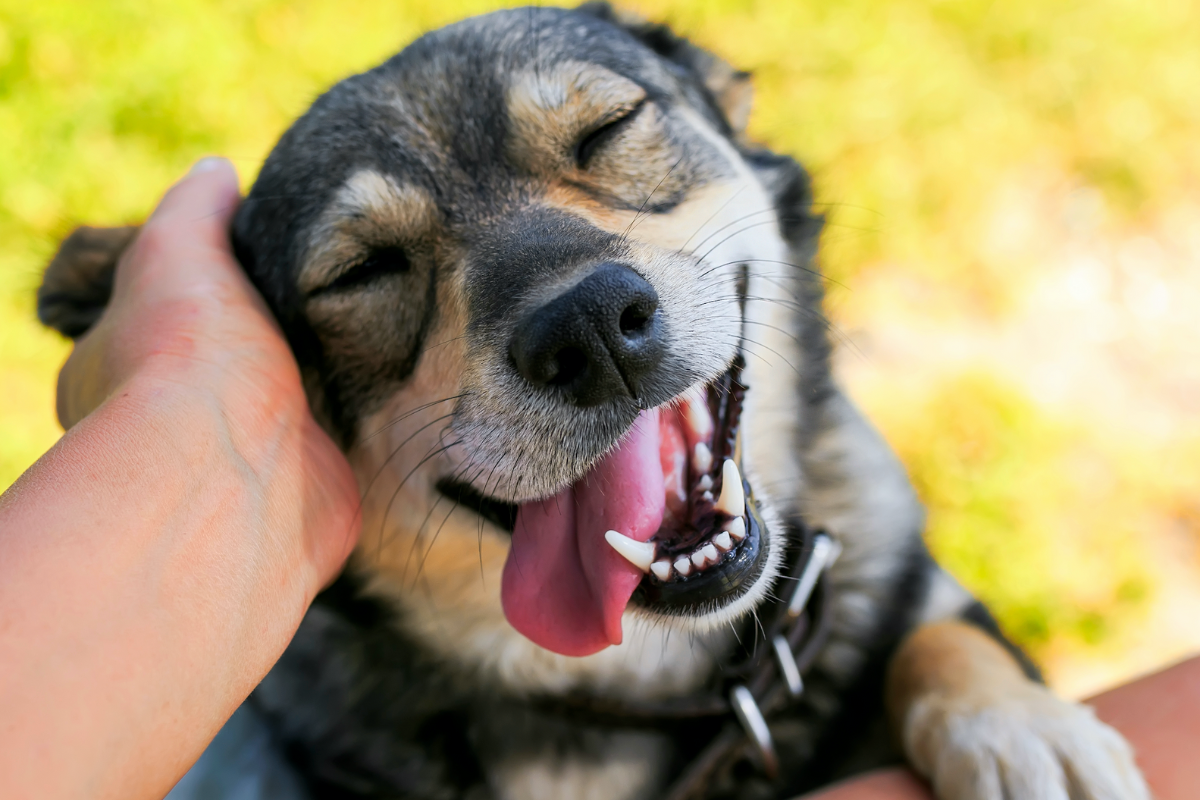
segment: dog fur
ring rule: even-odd
[[[530,697],[579,692],[634,701],[687,695],[708,686],[739,637],[754,637],[753,610],[770,593],[790,536],[800,521],[829,531],[844,548],[832,571],[833,635],[805,680],[805,694],[772,729],[784,769],[772,782],[745,765],[709,787],[712,798],[783,798],[906,755],[944,800],[1148,798],[1127,745],[1085,709],[1053,697],[976,601],[930,559],[921,540],[922,512],[900,463],[831,379],[821,280],[813,264],[822,219],[813,211],[809,178],[796,162],[747,141],[750,77],[669,32],[594,4],[575,10],[530,7],[472,18],[424,36],[382,65],[333,87],[280,139],[238,213],[232,233],[238,257],[278,318],[301,366],[314,412],[344,448],[361,481],[364,525],[361,543],[342,577],[314,603],[290,648],[250,699],[271,719],[316,798],[644,798],[657,796],[714,732],[706,723],[646,730],[584,724],[538,709]],[[743,459],[768,529],[764,572],[744,595],[685,616],[630,606],[622,645],[574,659],[541,649],[507,625],[498,591],[510,539],[500,526],[438,492],[449,477],[508,504],[548,496],[585,472],[625,433],[641,409],[659,406],[723,373],[740,345],[747,356]],[[506,345],[521,314],[571,287],[606,259],[629,264],[657,290],[666,343],[663,362],[631,396],[585,408],[530,389],[511,366]],[[104,308],[115,262],[134,232],[82,229],[65,241],[38,294],[41,319],[70,336],[80,336]]]

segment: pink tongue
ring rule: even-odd
[[[639,541],[649,540],[661,525],[665,506],[658,411],[642,412],[625,438],[577,483],[546,500],[520,505],[510,551],[503,573],[501,598],[506,617],[516,630],[546,649],[569,656],[587,656],[622,641],[621,616],[643,574],[610,547],[603,536],[612,529]]]

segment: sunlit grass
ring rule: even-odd
[[[1038,277],[1038,242],[993,225],[996,192],[1016,179],[1090,189],[1103,199],[1103,230],[1131,232],[1195,197],[1200,174],[1200,8],[1183,0],[1062,2],[802,0],[650,0],[630,6],[673,25],[757,76],[753,136],[800,157],[813,171],[822,208],[829,216],[822,267],[850,290],[835,294],[834,322],[862,317],[855,286],[865,272],[916,275],[935,288],[928,311],[1003,320]],[[6,486],[56,438],[52,381],[68,347],[33,322],[33,290],[57,240],[76,223],[113,224],[141,220],[166,186],[202,154],[231,156],[248,185],[273,141],[316,95],[340,77],[376,63],[428,28],[493,6],[482,2],[198,2],[0,1],[0,453],[0,487]],[[1148,518],[1198,519],[1178,477],[1160,481],[1154,451],[1042,407],[1011,381],[979,369],[946,371],[913,390],[876,392],[865,403],[902,455],[930,509],[930,544],[970,587],[983,594],[1018,638],[1041,653],[1056,646],[1099,647],[1135,621],[1156,588],[1133,532]],[[1196,451],[1181,443],[1173,475],[1195,474]]]

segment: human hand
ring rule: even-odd
[[[253,487],[290,509],[300,508],[309,538],[306,549],[315,568],[316,588],[334,577],[357,537],[358,492],[347,461],[311,415],[295,360],[274,319],[232,254],[227,230],[239,200],[236,174],[227,160],[212,158],[200,161],[165,197],[121,258],[116,271],[112,297],[97,324],[79,340],[59,376],[57,405],[60,422],[68,429],[131,383],[159,385],[167,396],[186,392],[216,405],[229,428],[228,446],[251,467],[251,476],[271,475],[273,484]]]

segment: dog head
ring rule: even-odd
[[[815,314],[820,288],[804,267],[820,223],[808,212],[808,180],[793,161],[751,148],[741,139],[749,108],[749,77],[656,26],[622,22],[605,5],[573,10],[526,8],[473,18],[428,34],[382,65],[335,85],[280,139],[237,215],[233,231],[237,255],[279,318],[303,370],[315,412],[350,454],[362,484],[365,524],[357,561],[433,641],[455,626],[481,649],[504,646],[512,627],[549,651],[581,657],[622,642],[622,621],[641,620],[666,629],[707,630],[745,614],[766,595],[787,538],[760,475],[786,471],[789,429],[772,429],[774,410],[762,398],[798,384],[792,371],[823,360],[790,337],[793,316]]]

